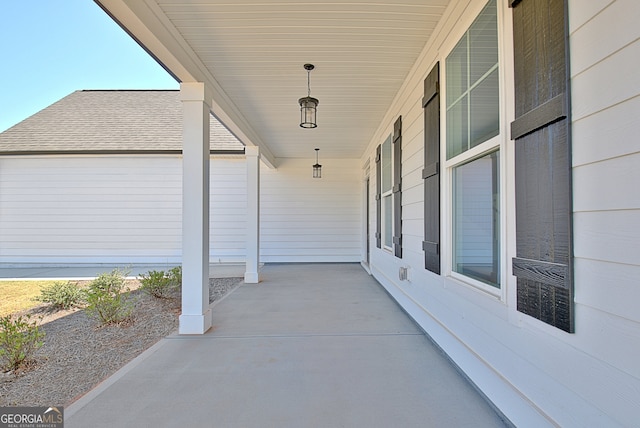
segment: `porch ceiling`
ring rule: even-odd
[[[377,0],[324,1],[282,0],[95,0],[173,74],[182,82],[204,81],[213,87],[214,112],[246,145],[259,145],[270,163],[278,164],[276,158],[314,158],[314,147],[320,147],[320,158],[359,158],[379,126],[403,82],[440,20],[450,0]],[[307,95],[307,76],[303,66],[307,62],[317,66],[311,73],[311,95],[319,99],[317,129],[299,128],[300,113],[297,99]]]

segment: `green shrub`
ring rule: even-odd
[[[0,367],[3,371],[14,370],[18,369],[24,363],[29,360],[34,352],[43,345],[44,332],[40,331],[35,321],[31,323],[30,316],[24,316],[13,317],[9,315],[4,317],[0,317]]]
[[[144,292],[156,298],[169,298],[175,288],[175,287],[170,278],[165,271],[150,271],[146,274],[140,274],[139,279],[141,284],[140,289]]]
[[[151,296],[158,298],[170,298],[174,292],[179,289],[182,281],[182,272],[181,267],[175,267],[167,272],[163,271],[150,271],[146,274],[141,274],[139,278],[141,285],[140,289]]]
[[[40,296],[35,297],[35,300],[52,305],[56,309],[69,309],[75,306],[79,306],[83,301],[83,291],[78,287],[77,283],[73,283],[69,281],[59,281],[47,286],[41,287]]]
[[[182,283],[182,268],[183,267],[179,266],[173,268],[169,270],[169,275],[173,280],[176,285],[177,288],[180,288]]]
[[[128,272],[115,269],[112,272],[100,274],[96,279],[90,282],[86,291],[86,299],[87,305],[86,312],[89,316],[98,319],[102,325],[121,323],[130,319],[133,311],[133,305],[128,294],[129,289],[126,286],[126,276]]]

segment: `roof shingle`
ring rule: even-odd
[[[0,153],[109,152],[182,151],[182,108],[178,90],[81,90],[72,93],[0,134]],[[240,150],[245,147],[212,115],[211,120],[211,150]]]

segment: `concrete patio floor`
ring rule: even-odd
[[[357,264],[290,264],[284,265],[266,265],[261,271],[262,283],[242,285],[213,307],[213,328],[203,336],[169,335],[100,385],[65,409],[65,427],[445,427],[495,427],[506,425],[491,406],[439,351],[414,323],[385,292],[382,287]]]

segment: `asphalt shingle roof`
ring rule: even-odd
[[[0,134],[0,153],[105,152],[178,151],[182,149],[182,108],[178,90],[80,90],[72,93]],[[240,150],[245,147],[212,115],[211,120],[211,150]]]

